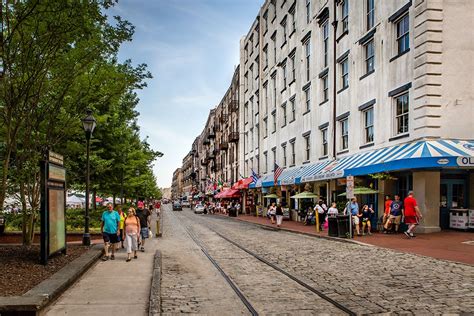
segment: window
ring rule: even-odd
[[[283,78],[283,87],[286,88],[287,82],[287,66],[285,62],[282,66]]]
[[[311,2],[310,0],[306,0],[306,23],[310,23],[311,19]]]
[[[256,66],[255,77],[256,79],[259,75],[259,69],[260,71],[259,64],[259,57],[258,55],[255,59],[255,66]],[[258,49],[257,50],[258,52]]]
[[[342,30],[343,32],[348,31],[348,24],[349,6],[349,0],[345,0],[342,4]]]
[[[270,79],[272,79],[273,91],[273,108],[276,108],[277,93],[276,78],[276,74]]]
[[[264,49],[263,47],[264,59],[264,68],[268,67],[268,45],[265,45]]]
[[[282,162],[282,166],[285,167],[287,166],[287,157],[286,148],[286,144],[285,144],[283,145],[282,146],[282,156],[283,160]]]
[[[264,172],[267,173],[268,171],[268,153],[266,150],[264,153]]]
[[[305,49],[305,59],[306,77],[306,81],[309,81],[310,79],[310,64],[311,46],[311,40],[310,38],[304,43]]]
[[[291,152],[291,166],[294,166],[296,161],[295,148],[295,142],[293,141],[294,142],[290,142]]]
[[[322,27],[323,33],[323,42],[324,60],[324,67],[327,67],[328,65],[328,59],[329,41],[328,43],[329,35],[329,29],[328,22],[325,22]]]
[[[291,120],[290,122],[294,121],[296,118],[296,114],[295,101],[295,97],[293,97],[288,101],[290,102],[291,110]]]
[[[247,124],[248,122],[248,104],[247,102],[244,106],[244,123]]]
[[[268,135],[268,119],[266,116],[263,120],[264,124],[264,137],[265,139]]]
[[[365,59],[366,67],[366,73],[369,73],[374,71],[375,65],[375,58],[374,56],[375,52],[374,45],[374,41],[372,38],[366,45],[365,43],[365,47],[366,61]]]
[[[250,140],[249,147],[250,151],[253,151],[254,147],[254,134],[253,130],[254,131],[252,127],[250,130],[250,137],[249,142]]]
[[[256,139],[255,144],[255,150],[258,150],[259,148],[259,124],[257,123],[255,127],[255,135]]]
[[[348,58],[345,58],[344,60],[340,62],[341,68],[342,90],[348,87],[349,85],[349,69]]]
[[[321,78],[322,82],[322,86],[323,92],[322,90],[323,101],[321,102],[326,102],[328,99],[328,75],[326,74],[325,76]]]
[[[285,17],[281,23],[282,29],[282,42],[283,44],[286,43],[287,39],[287,18]]]
[[[272,129],[272,133],[275,133],[276,131],[276,112],[273,112],[272,115],[272,124],[273,128]]]
[[[253,76],[253,63],[252,63],[249,68],[250,77],[249,75],[250,81],[250,90],[253,90],[254,77]]]
[[[295,70],[296,65],[295,62],[295,53],[293,53],[293,54],[289,56],[291,63],[291,82],[295,81],[296,77]]]
[[[364,116],[364,121],[365,137],[364,142],[367,143],[372,143],[374,140],[374,114],[373,116],[374,111],[373,108],[369,108],[363,112]]]
[[[276,31],[272,36],[271,38],[273,46],[273,51],[274,49],[273,56],[274,57],[273,60],[275,65],[277,62],[277,50],[276,35]]]
[[[266,82],[263,86],[264,92],[264,111],[265,109],[264,114],[267,115],[268,113],[268,85]]]
[[[247,71],[244,75],[244,80],[245,90],[248,90],[249,83],[248,82],[248,73]]]
[[[310,135],[306,135],[305,137],[304,135],[305,147],[305,161],[309,161],[310,159],[310,149],[311,151],[310,144]]]
[[[295,6],[294,6],[290,9],[289,13],[291,17],[291,22],[292,24],[291,23],[290,37],[292,33],[296,31],[296,27],[295,10]]]
[[[396,108],[395,118],[396,122],[396,133],[397,135],[401,134],[408,133],[409,123],[408,121],[409,117],[409,106],[408,93],[406,93],[396,97],[395,96]]]
[[[311,87],[309,86],[304,90],[305,98],[306,112],[310,111],[311,107],[311,102],[310,97],[311,99]]]
[[[345,119],[340,121],[341,131],[341,149],[343,150],[348,149],[348,118]]]
[[[328,133],[328,129],[326,128],[325,128],[321,130],[322,138],[322,156],[327,156],[328,154],[328,141],[327,137]]]
[[[374,0],[367,0],[367,19],[366,24],[367,22],[367,30],[371,29],[374,26],[375,22],[375,11]]]
[[[405,52],[409,49],[409,15],[407,14],[399,20],[396,24],[397,30],[397,38],[398,50],[398,54],[401,54]]]
[[[287,122],[287,114],[286,103],[285,103],[280,107],[282,107],[283,119],[283,123],[282,127],[286,126]]]
[[[272,148],[273,160],[273,167],[276,163],[276,148]]]

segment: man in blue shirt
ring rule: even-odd
[[[354,226],[355,226],[356,232],[359,237],[361,235],[360,231],[359,222],[360,224],[359,217],[362,215],[359,215],[359,208],[356,197],[353,197],[349,206]]]
[[[399,226],[401,222],[403,207],[403,203],[400,199],[400,195],[395,195],[395,200],[391,202],[390,211],[390,215],[385,225],[385,232],[388,232],[390,229],[392,224],[396,225],[395,226],[395,232],[398,232]]]
[[[104,244],[104,248],[105,256],[101,259],[106,262],[109,258],[109,253],[108,251],[111,246],[112,253],[110,259],[113,260],[115,259],[115,244],[119,242],[118,236],[120,231],[119,230],[120,216],[117,211],[114,210],[112,204],[108,202],[107,206],[107,210],[103,212],[101,220],[101,232],[103,236]]]

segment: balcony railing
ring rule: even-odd
[[[219,146],[219,150],[222,151],[223,151],[227,150],[229,146],[228,143],[229,142],[222,142]]]
[[[229,108],[231,112],[238,112],[239,108],[239,104],[237,100],[232,100],[230,103]]]
[[[229,135],[229,141],[232,142],[238,142],[239,140],[239,133],[237,132],[231,132]]]
[[[206,166],[207,166],[209,162],[207,158],[205,158],[201,160],[201,165]]]
[[[210,139],[206,136],[203,141],[204,146],[205,145],[209,145],[210,143]]]
[[[223,123],[229,122],[228,121],[228,114],[222,114],[220,118],[220,122]]]

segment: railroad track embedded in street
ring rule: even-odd
[[[201,224],[222,239],[233,245],[259,261],[270,267],[318,296],[341,311],[349,315],[357,315],[356,313],[340,303],[329,297],[317,289],[302,280],[293,274],[285,270],[254,252],[246,248],[237,242],[223,235],[206,224],[200,221]],[[253,315],[258,315],[258,313],[247,298],[232,280],[224,271],[218,263],[209,253],[203,241],[198,238],[191,228],[182,223],[181,223],[184,228],[190,237],[198,246],[221,274],[250,312]]]

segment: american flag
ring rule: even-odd
[[[275,162],[274,169],[274,185],[277,185],[279,176],[280,176],[283,171],[282,167],[281,169]]]
[[[252,176],[252,182],[256,184],[259,178],[258,174],[252,169],[251,168],[252,173],[251,178]]]

